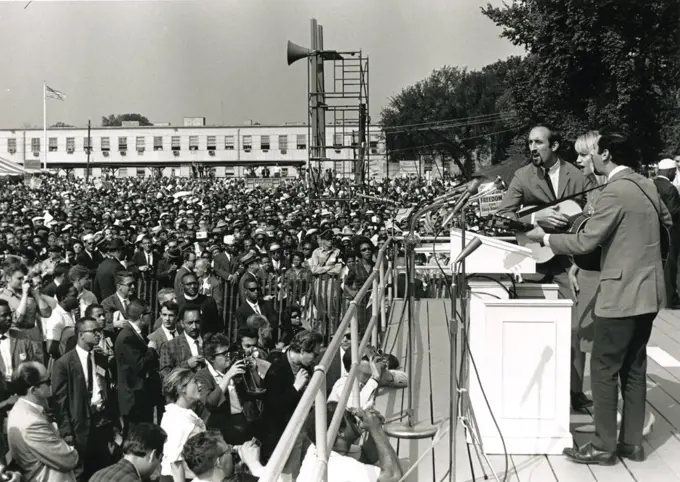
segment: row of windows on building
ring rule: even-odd
[[[225,150],[234,150],[236,140],[234,135],[218,136],[206,136],[207,151],[215,151],[218,147],[218,138],[223,138],[223,145]],[[111,137],[89,138],[83,136],[83,150],[96,147],[89,145],[90,140],[99,139],[101,151],[106,152],[111,151]],[[159,136],[153,136],[153,151],[161,151],[167,147],[167,137]],[[307,135],[298,133],[295,137],[295,149],[302,150],[307,149]],[[247,152],[254,149],[253,136],[249,135],[243,135],[241,141],[241,148]],[[259,139],[259,149],[266,152],[272,148],[270,135],[261,135]],[[170,136],[170,150],[177,151],[182,150],[182,136]],[[278,148],[285,153],[289,147],[288,135],[278,135]],[[146,150],[146,137],[138,135],[135,139],[135,149],[139,152]],[[188,136],[188,144],[189,150],[199,150],[199,135]],[[73,153],[76,148],[76,137],[66,137],[66,153]],[[41,137],[32,137],[31,142],[31,152],[41,152]],[[48,140],[48,152],[58,152],[58,138],[51,136]],[[129,151],[127,136],[117,137],[119,151]],[[8,152],[17,153],[17,138],[8,138]],[[343,146],[343,134],[334,134],[334,147],[338,148]],[[373,150],[377,149],[378,141],[372,139],[369,147]],[[353,138],[350,145],[354,148],[358,146]]]

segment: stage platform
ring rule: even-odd
[[[648,409],[657,417],[653,432],[644,438],[648,459],[641,463],[622,460],[613,467],[588,466],[573,464],[561,456],[508,456],[507,479],[505,457],[501,455],[488,456],[499,481],[530,482],[629,482],[680,481],[680,310],[667,310],[659,314],[655,323],[648,351]],[[416,420],[428,423],[438,423],[449,416],[449,350],[447,320],[450,315],[449,301],[442,299],[425,299],[416,302],[414,358],[415,375],[414,379]],[[449,438],[447,433],[406,480],[410,482],[448,481],[449,449]],[[392,308],[384,345],[385,349],[397,356],[405,368],[407,353],[406,325],[399,327],[399,317],[404,301],[397,300]],[[472,469],[461,428],[458,431],[456,482],[485,480],[479,460],[471,446]],[[398,417],[407,404],[407,390],[386,389],[379,393],[376,406],[388,420]],[[391,440],[405,471],[431,444],[432,440]],[[571,430],[593,424],[590,415],[571,414]],[[575,433],[575,439],[579,444],[589,441],[588,433]],[[486,467],[488,480],[496,480]],[[589,394],[589,377],[587,377],[587,391]]]

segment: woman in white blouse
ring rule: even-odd
[[[160,426],[167,432],[167,439],[164,446],[163,457],[161,464],[161,482],[183,482],[196,478],[186,465],[182,456],[182,452],[185,442],[192,436],[198,433],[206,431],[206,426],[199,416],[192,409],[202,400],[200,387],[196,380],[195,375],[189,368],[176,368],[165,379],[163,385],[163,391],[168,402]]]

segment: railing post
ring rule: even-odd
[[[316,441],[315,445],[316,449],[317,463],[322,463],[322,475],[319,480],[322,482],[327,482],[329,450],[327,440],[328,422],[327,417],[326,383],[325,372],[321,367],[316,367],[314,371],[320,371],[325,375],[317,392],[315,402],[315,435]]]
[[[359,347],[360,341],[359,337],[358,322],[356,300],[351,303],[355,305],[355,308],[352,312],[350,323],[351,335],[351,356],[352,366],[358,365],[360,360]],[[358,376],[353,381],[351,398],[352,396],[352,402],[351,406],[360,408],[360,390]]]
[[[388,299],[385,287],[386,275],[386,270],[385,266],[389,267],[389,262],[387,259],[383,265],[382,265],[379,273],[380,277],[379,281],[380,301],[380,330],[381,334],[385,333],[387,329],[387,325],[385,305],[385,300]]]
[[[378,318],[380,311],[379,305],[381,302],[380,284],[377,276],[373,279],[372,298],[372,318]],[[371,343],[374,347],[378,347],[378,332],[379,320],[376,321],[373,326],[371,336]]]

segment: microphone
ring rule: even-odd
[[[472,241],[465,246],[465,247],[455,259],[453,264],[455,265],[461,262],[469,256],[475,251],[483,244],[481,239],[479,237],[475,237]]]
[[[441,230],[448,225],[448,224],[453,218],[464,206],[469,200],[471,196],[477,193],[484,180],[483,178],[476,178],[469,182],[465,191],[461,197],[457,201],[453,208],[453,210],[451,213],[444,221],[441,225]],[[491,188],[493,188],[493,184],[491,184]]]

